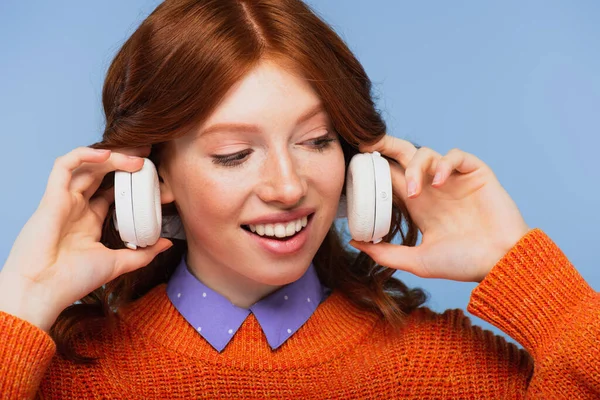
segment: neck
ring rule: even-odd
[[[280,288],[281,286],[268,285],[253,280],[223,265],[219,265],[199,257],[197,252],[192,251],[188,251],[186,258],[186,263],[191,274],[193,275],[205,285],[227,298],[233,304],[239,307],[248,308],[266,296]]]

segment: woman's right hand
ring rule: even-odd
[[[142,168],[143,158],[150,153],[150,147],[104,152],[87,147],[80,147],[57,159],[50,174],[46,190],[38,207],[19,234],[0,273],[0,310],[16,316],[48,331],[62,310],[104,284],[121,275],[149,264],[157,254],[169,248],[172,244],[169,240],[162,238],[152,246],[135,250],[126,249],[112,250],[100,243],[102,227],[110,206],[114,200],[114,188],[96,194],[105,175],[116,170],[134,172]]]

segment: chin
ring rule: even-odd
[[[249,278],[266,285],[277,286],[284,286],[293,282],[301,278],[307,270],[312,260],[313,259],[307,260],[300,260],[280,262],[261,262],[261,268],[255,269]]]

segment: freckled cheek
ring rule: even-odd
[[[313,186],[312,190],[318,195],[322,209],[326,213],[319,213],[323,223],[330,224],[332,219],[336,213],[338,208],[340,194],[341,194],[345,176],[345,167],[343,155],[340,150],[340,154],[335,154],[326,159],[321,159],[313,163],[310,167],[310,185]]]
[[[345,168],[343,155],[338,155],[337,157],[333,157],[325,163],[313,164],[313,170],[311,173],[315,182],[318,182],[319,186],[330,194],[336,194],[341,192],[345,177]]]
[[[232,222],[236,223],[239,219],[239,214],[242,209],[247,189],[237,180],[223,178],[221,179],[198,179],[187,184],[184,190],[186,191],[185,199],[187,213],[192,221],[198,221],[198,225],[194,229],[205,229],[202,227],[211,226],[210,231],[217,233],[225,230],[230,226]]]

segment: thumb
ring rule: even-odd
[[[143,248],[139,248],[135,250],[127,249],[122,249],[116,250],[116,256],[115,269],[113,279],[124,274],[148,265],[158,254],[171,248],[173,244],[170,240],[161,237],[154,245]]]
[[[424,277],[425,273],[422,264],[420,254],[420,249],[417,247],[398,245],[385,242],[381,242],[376,244],[350,240],[349,244],[359,250],[367,254],[378,264],[386,267],[409,272],[420,277]]]

